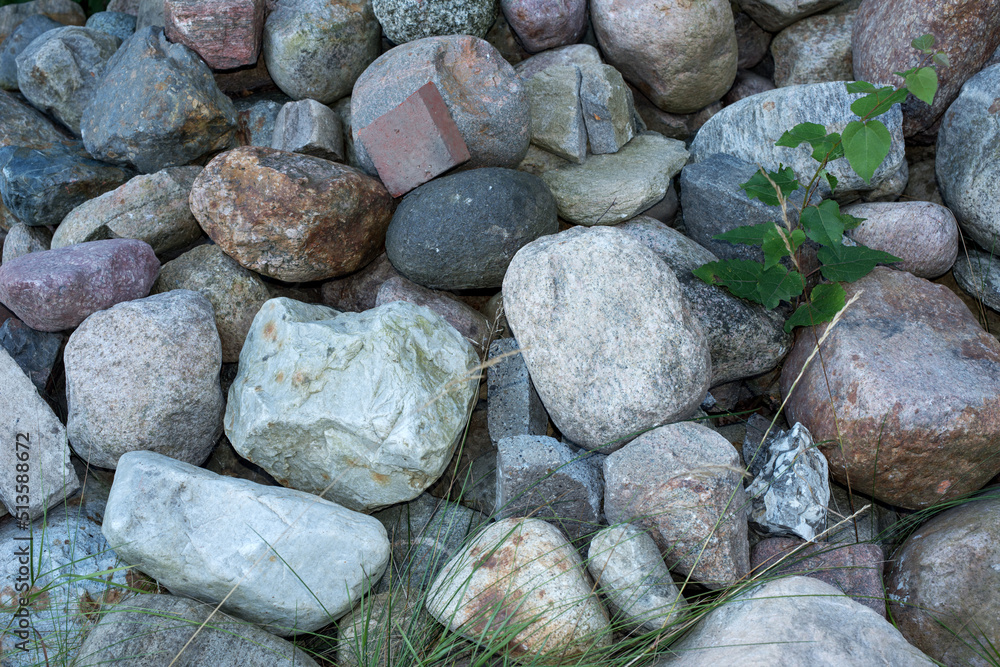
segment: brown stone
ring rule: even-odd
[[[267,276],[289,282],[320,280],[348,274],[370,262],[381,251],[393,210],[393,200],[381,183],[353,168],[311,156],[260,147],[242,147],[221,154],[211,161],[195,181],[190,198],[191,210],[207,234],[228,254],[245,267]]]
[[[321,290],[323,304],[334,308],[340,311],[361,312],[375,307],[378,292],[382,284],[393,277],[401,277],[400,273],[392,266],[385,253],[381,253],[376,259],[360,270],[350,275],[323,283]]]
[[[788,420],[805,424],[827,457],[833,479],[857,491],[896,506],[917,510],[977,490],[1000,471],[1000,343],[978,325],[971,312],[951,290],[904,272],[878,266],[870,275],[845,286],[848,298],[863,291],[822,345],[822,365],[817,358],[806,370],[787,403]],[[785,397],[827,325],[801,329],[783,368],[781,384]]]
[[[949,271],[955,263],[959,247],[959,232],[955,217],[949,209],[943,206],[924,201],[903,201],[854,204],[844,208],[843,212],[865,220],[857,227],[847,233],[856,242],[871,248],[888,252],[904,260],[892,266],[923,278],[935,278]]]
[[[968,78],[982,69],[1000,43],[1000,0],[865,0],[856,14],[852,38],[854,78],[875,83],[899,84],[903,82],[892,73],[916,66],[924,56],[911,47],[910,41],[926,33],[935,36],[934,50],[943,50],[951,60],[949,67],[938,67],[939,87],[931,107],[911,96],[903,105],[903,129],[906,137],[919,136],[926,141],[934,140],[941,117]]]
[[[183,44],[197,53],[213,69],[228,69],[254,64],[260,55],[265,5],[264,0],[164,0],[164,31],[170,41]]]
[[[587,0],[500,0],[500,5],[509,24],[526,50],[535,53],[578,42],[585,32],[587,25]]]
[[[217,86],[225,94],[246,93],[263,89],[277,89],[269,73],[263,55],[260,55],[255,64],[222,72],[212,72]]]
[[[738,49],[738,68],[743,69],[748,69],[757,65],[766,55],[773,35],[762,29],[747,13],[739,12],[734,15]]]

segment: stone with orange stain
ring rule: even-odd
[[[829,461],[831,476],[842,484],[850,480],[853,490],[899,507],[918,510],[979,489],[1000,471],[1000,343],[981,328],[970,311],[951,291],[905,272],[879,267],[866,277],[846,286],[848,297],[861,293],[822,346],[822,365],[816,361],[806,368],[794,391],[790,389],[827,325],[800,330],[782,371],[781,386],[787,401],[788,420],[805,423]]]
[[[432,616],[452,630],[474,640],[510,635],[507,651],[512,658],[530,661],[540,657],[547,664],[571,663],[587,651],[608,647],[611,637],[607,612],[596,596],[592,580],[583,567],[580,557],[558,529],[542,520],[509,518],[492,524],[447,563],[428,590],[426,605]],[[523,625],[515,634],[513,629]]]

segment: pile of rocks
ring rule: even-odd
[[[0,8],[0,513],[2,603],[16,618],[0,638],[4,667],[57,659],[80,666],[142,657],[166,665],[184,646],[186,665],[360,664],[451,640],[450,665],[502,644],[505,656],[541,664],[614,659],[637,646],[627,635],[659,634],[663,665],[758,663],[987,664],[976,648],[1000,643],[1000,498],[989,484],[1000,472],[1000,342],[981,325],[1000,322],[1000,262],[992,254],[1000,229],[1000,0],[816,0],[812,1],[428,0],[116,0],[90,18],[71,0],[33,0]],[[884,114],[892,150],[869,182],[834,160],[835,200],[863,221],[850,238],[903,259],[845,287],[854,301],[836,325],[783,332],[784,317],[697,280],[691,270],[718,258],[760,260],[758,250],[717,240],[717,234],[781,215],[738,188],[761,165],[812,174],[810,150],[774,147],[775,139],[799,121],[840,129],[852,116],[844,80],[886,81],[917,62],[909,41],[926,32],[951,57],[933,106],[911,99]],[[335,651],[307,638],[339,635]],[[37,550],[27,567],[22,544]]]

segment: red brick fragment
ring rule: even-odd
[[[256,64],[260,52],[265,14],[265,0],[164,0],[164,29],[167,39],[175,43],[183,44],[197,53],[213,70],[222,70]]]

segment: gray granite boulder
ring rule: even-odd
[[[854,80],[851,43],[854,13],[831,16],[812,16],[797,22],[784,29],[772,40],[770,49],[775,61],[774,82],[777,87],[814,83]]]
[[[11,34],[0,45],[0,88],[8,90],[14,90],[18,89],[16,57],[26,49],[31,42],[45,32],[61,27],[63,25],[41,14],[29,16],[17,26]]]
[[[587,154],[587,132],[580,99],[581,73],[578,67],[571,65],[554,65],[525,80],[524,88],[531,107],[531,142],[542,149],[572,162],[583,163]]]
[[[86,14],[82,6],[71,0],[32,0],[28,2],[8,5],[0,8],[0,41],[6,38],[13,30],[30,16],[41,14],[64,25],[84,25],[86,18]]]
[[[396,301],[362,313],[340,313],[330,308],[279,298],[266,302],[254,319],[240,358],[240,371],[230,390],[225,422],[227,435],[238,452],[288,486],[328,497],[350,509],[372,510],[415,498],[441,476],[461,438],[476,390],[478,357],[470,344],[438,315],[423,307]]]
[[[46,227],[30,227],[19,223],[12,226],[3,242],[2,263],[7,263],[21,256],[36,252],[41,252],[50,249],[52,234]]]
[[[85,27],[100,31],[116,37],[123,41],[130,37],[136,31],[137,16],[120,11],[102,11],[89,15]]]
[[[394,43],[398,45],[427,37],[451,35],[471,35],[484,38],[497,17],[498,0],[431,0],[415,3],[409,0],[371,0],[372,8],[387,37]]]
[[[342,123],[339,116],[329,107],[311,99],[306,99],[296,102],[290,102],[283,105],[275,118],[272,138],[270,146],[277,149],[310,155],[334,161],[342,161],[344,156]]]
[[[69,133],[36,110],[20,96],[0,90],[0,146],[19,146],[24,148],[45,149],[64,144],[77,144],[69,139]]]
[[[92,465],[114,469],[123,453],[138,450],[156,451],[195,465],[204,463],[222,431],[223,397],[220,386],[221,350],[210,303],[203,295],[187,290],[174,291],[122,303],[88,317],[72,335],[64,352],[69,409],[67,432],[75,452]]]
[[[600,52],[592,44],[573,44],[554,48],[540,52],[516,64],[515,70],[520,78],[525,81],[548,68],[554,66],[597,64],[603,63]]]
[[[270,632],[284,636],[317,630],[347,613],[381,575],[389,559],[389,546],[385,531],[379,521],[303,492],[225,477],[154,452],[138,451],[123,455],[109,497],[102,530],[118,557],[177,593],[221,606],[222,612],[260,625]]]
[[[580,66],[581,76],[580,99],[591,152],[595,154],[616,153],[638,133],[633,97],[620,72],[610,65],[593,64]]]

